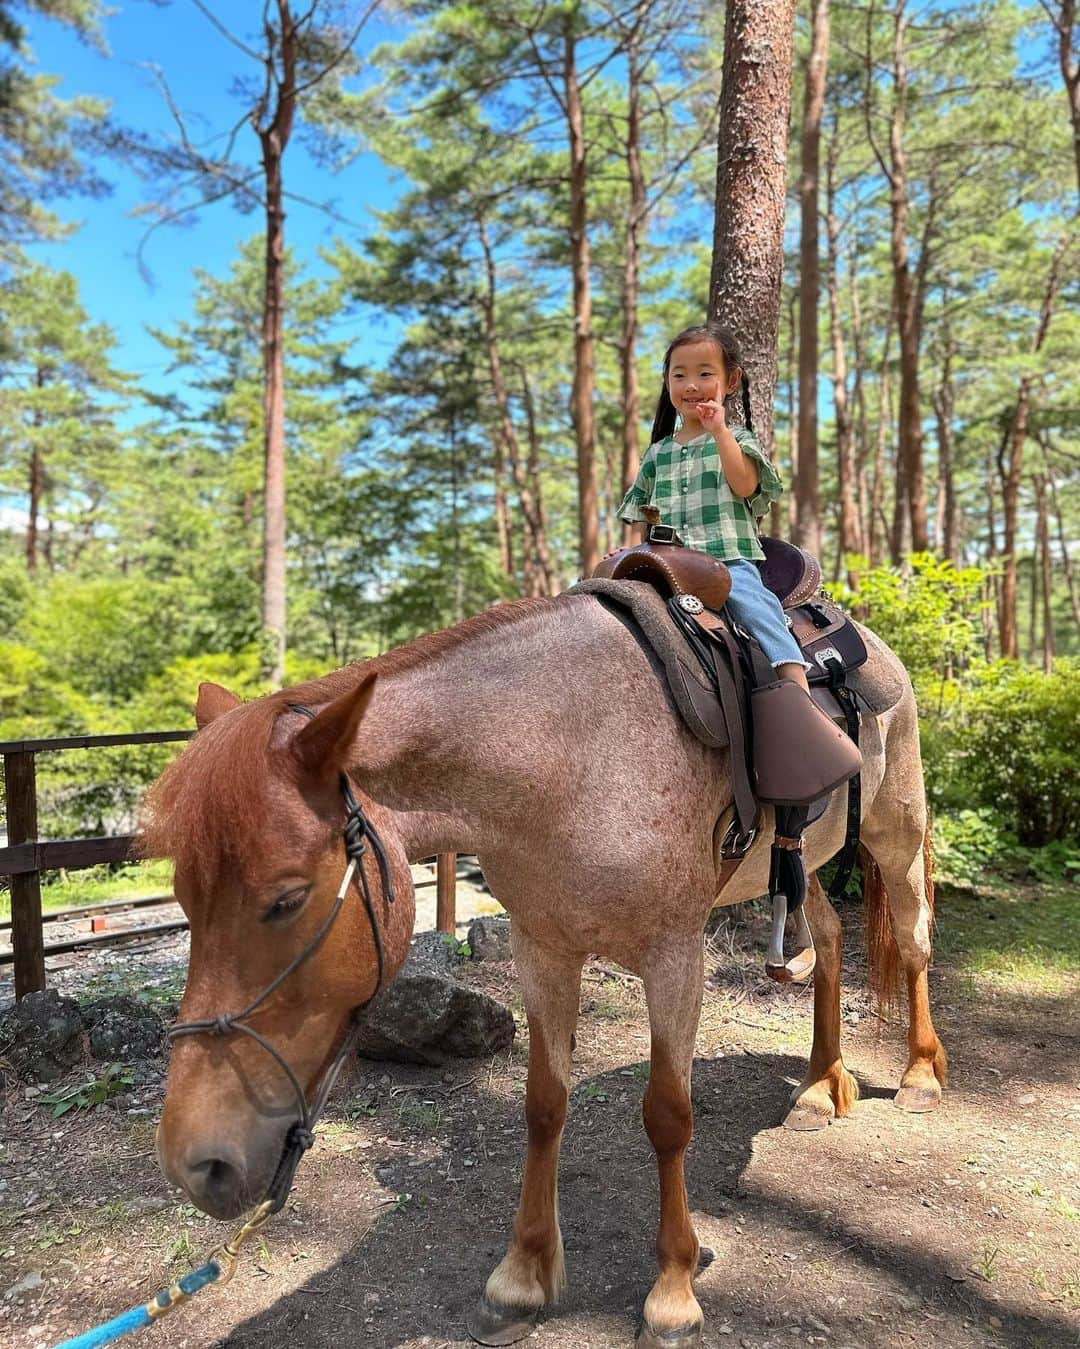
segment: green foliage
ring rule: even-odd
[[[39,1099],[55,1119],[73,1110],[79,1110],[92,1108],[103,1103],[132,1085],[133,1078],[130,1070],[118,1063],[111,1063],[98,1077],[90,1077],[73,1085],[56,1089],[42,1095]]]
[[[959,745],[960,770],[979,803],[999,812],[1025,846],[1036,846],[1056,840],[1080,841],[1080,776],[1077,772],[1076,754],[1080,739],[1080,659],[1061,659],[1049,675],[1003,661],[986,669],[964,700]]]
[[[860,576],[857,592],[838,586],[837,596],[877,633],[901,659],[917,688],[928,692],[934,680],[939,683],[970,664],[982,651],[981,615],[987,572],[984,567],[958,567],[929,553],[912,554],[905,566],[866,568],[866,559],[850,558],[848,566]]]

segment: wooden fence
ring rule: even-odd
[[[187,741],[194,731],[164,731],[0,742],[6,805],[7,845],[0,848],[0,875],[11,877],[11,932],[16,998],[45,987],[45,947],[41,894],[41,872],[53,869],[76,870],[129,859],[133,834],[74,839],[48,840],[38,839],[38,809],[35,756],[40,752]],[[432,883],[436,888],[436,925],[439,931],[455,932],[456,854],[439,854],[435,882],[419,882],[417,889]],[[67,951],[82,945],[101,944],[102,936],[62,944]],[[182,920],[172,924],[157,925],[156,932],[186,926]],[[118,939],[126,934],[116,932],[105,940]]]

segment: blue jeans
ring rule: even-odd
[[[804,660],[801,650],[788,628],[779,599],[765,587],[756,563],[747,559],[738,558],[726,562],[731,576],[731,589],[727,604],[733,619],[758,641],[766,658],[774,667],[787,663],[797,663],[807,669],[811,668]]]

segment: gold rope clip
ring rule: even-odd
[[[269,1219],[273,1200],[267,1199],[258,1207],[250,1218],[223,1245],[213,1252],[211,1259],[215,1260],[222,1269],[222,1274],[218,1282],[223,1285],[229,1282],[236,1272],[241,1249],[252,1234],[260,1229]]]

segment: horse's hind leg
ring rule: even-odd
[[[812,1050],[806,1075],[792,1096],[790,1109],[784,1121],[784,1128],[814,1130],[828,1125],[833,1118],[848,1114],[859,1095],[858,1084],[842,1062],[840,1044],[841,925],[838,917],[825,895],[815,873],[809,879],[805,905],[817,952],[817,963],[814,974],[814,1022]]]
[[[871,977],[882,1001],[888,1004],[895,990],[899,964],[903,966],[908,992],[909,1018],[908,1040],[909,1060],[894,1104],[915,1113],[936,1109],[947,1077],[947,1057],[932,1023],[929,1004],[927,968],[931,953],[933,894],[929,870],[929,827],[924,795],[913,698],[907,715],[889,729],[885,778],[861,829],[861,839],[872,860],[865,868],[864,892]]]
[[[530,1334],[541,1306],[556,1300],[565,1281],[562,1239],[558,1221],[557,1174],[561,1138],[566,1116],[571,1057],[571,1038],[577,1021],[582,960],[555,957],[515,930],[512,946],[528,1019],[530,1042],[526,1096],[527,1152],[512,1241],[504,1258],[488,1278],[482,1298],[468,1318],[469,1333],[479,1344],[508,1345]]]
[[[684,1175],[684,1156],[692,1135],[691,1070],[703,988],[703,948],[699,936],[690,945],[669,948],[643,972],[652,1034],[650,1076],[644,1099],[644,1125],[657,1156],[660,1194],[660,1219],[657,1236],[658,1277],[645,1302],[643,1323],[636,1349],[693,1349],[701,1343],[703,1314],[691,1287],[700,1248],[690,1219]]]

